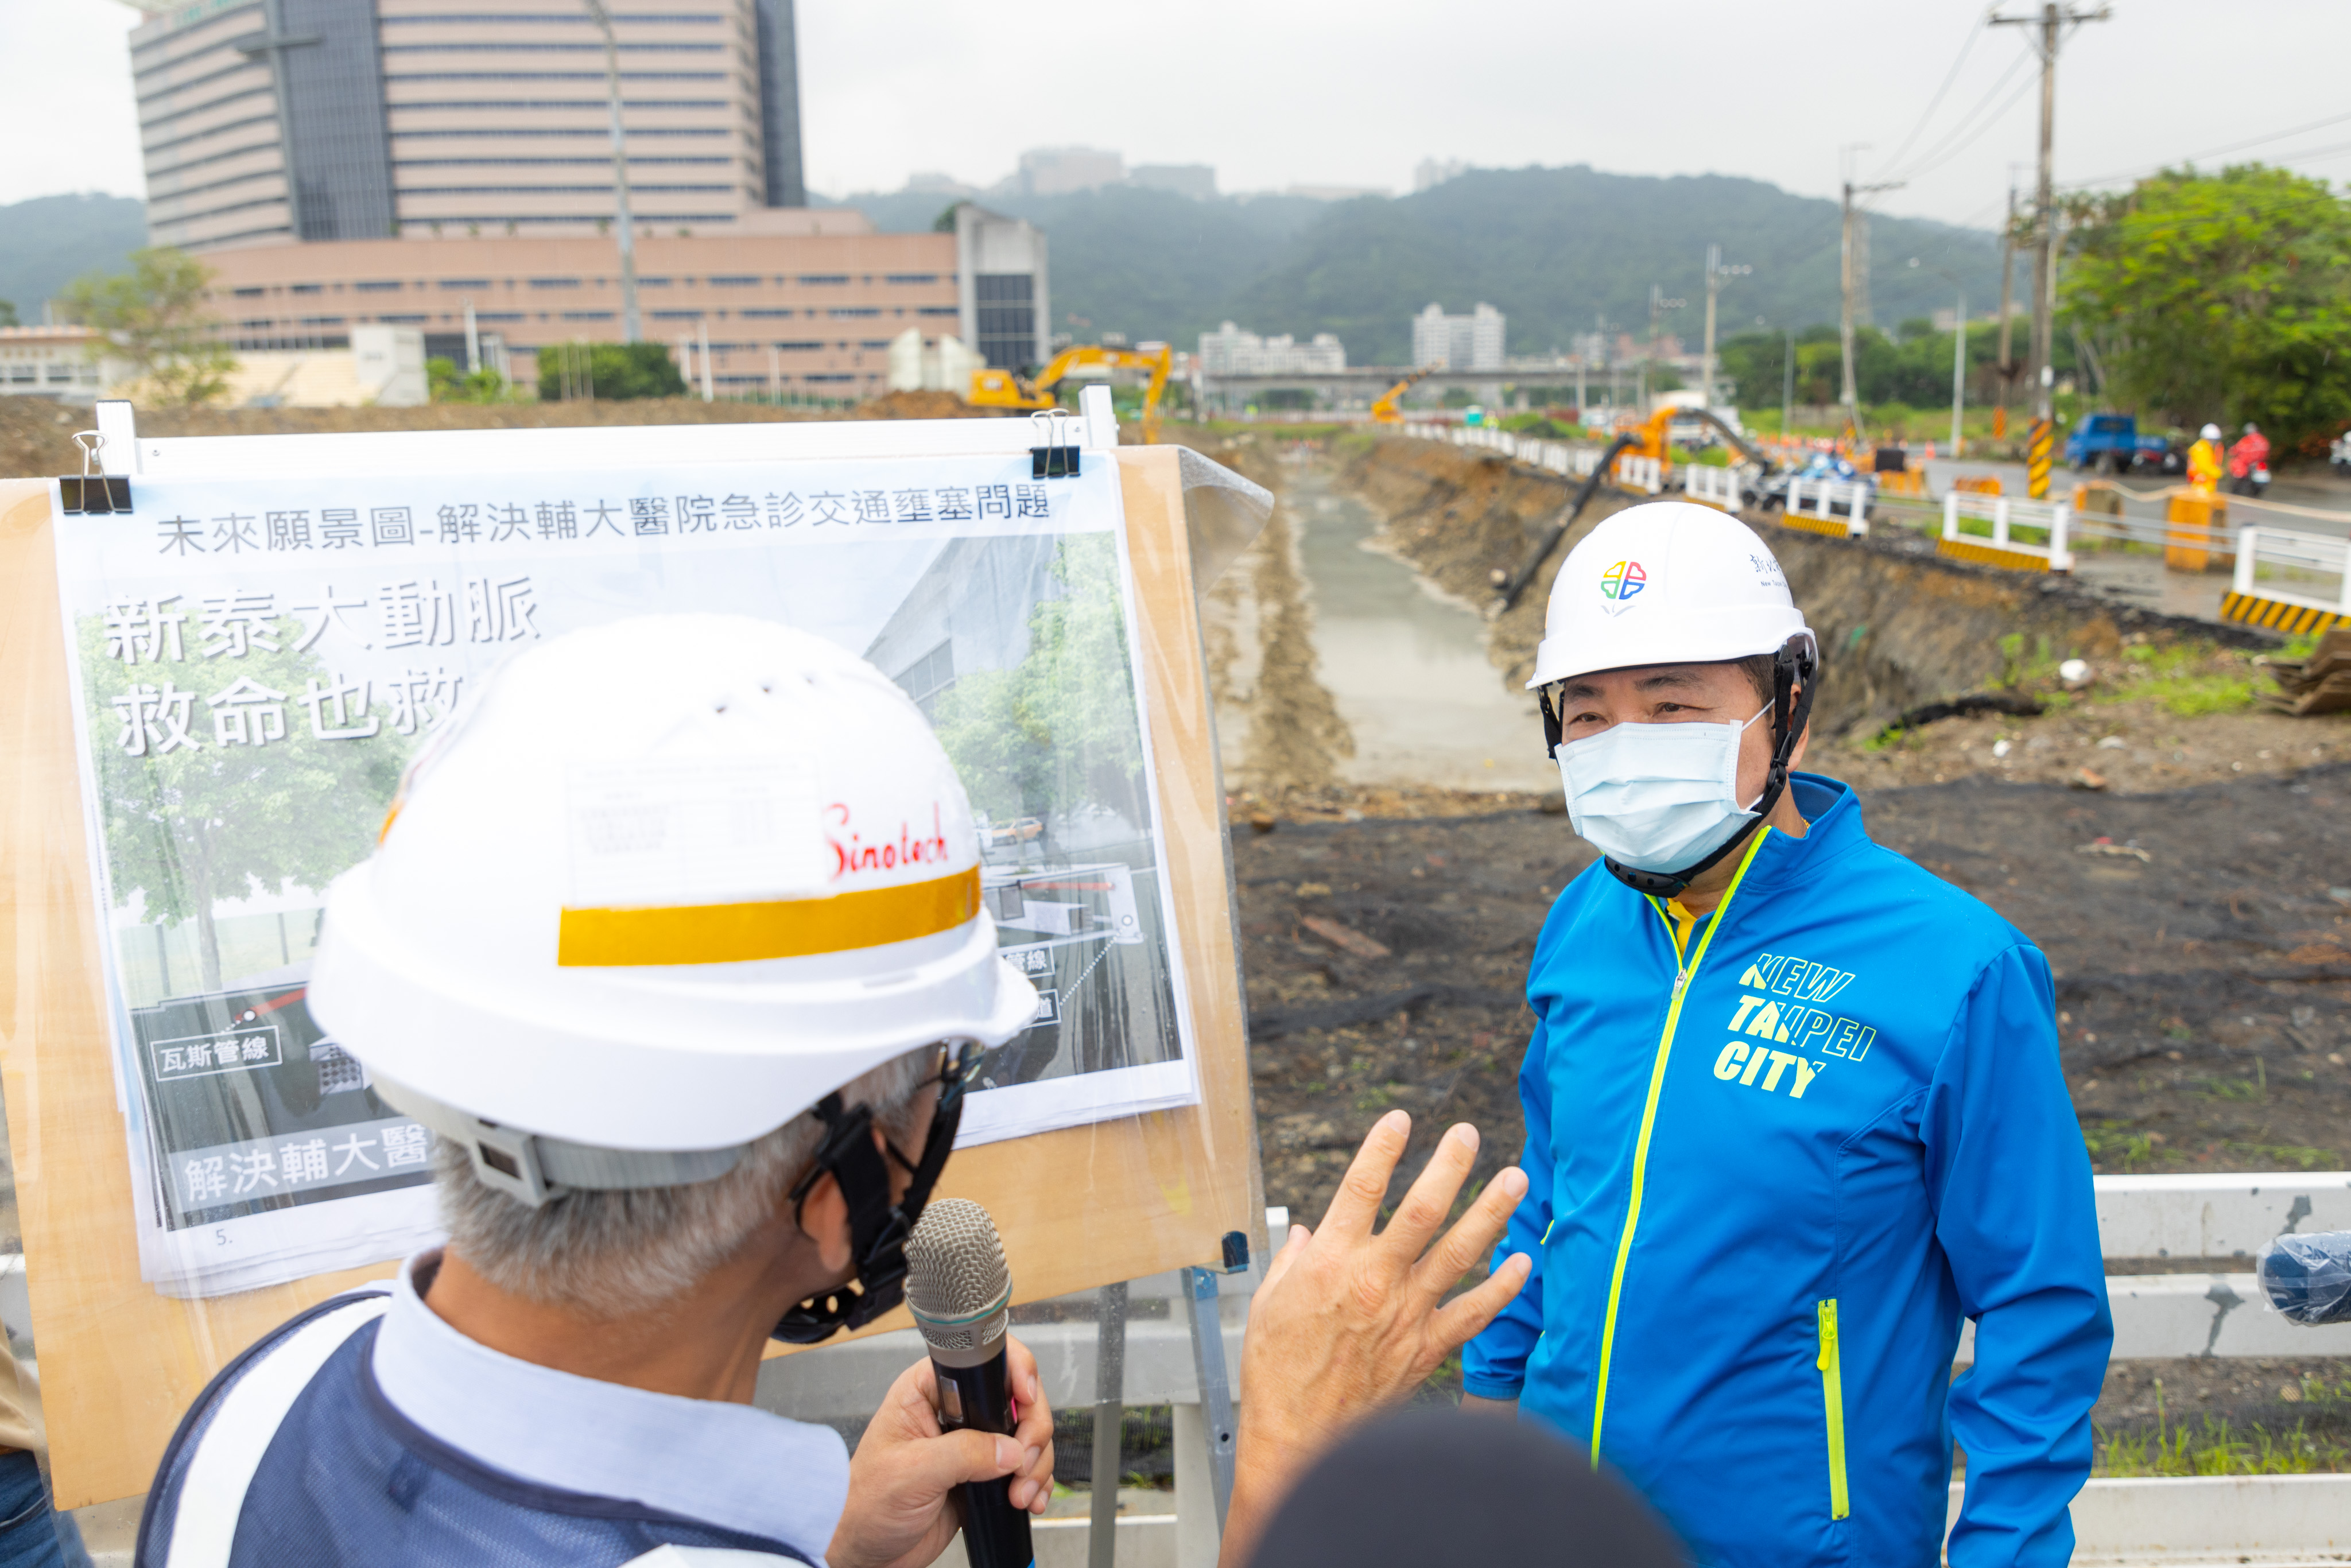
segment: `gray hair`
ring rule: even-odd
[[[615,1190],[571,1189],[535,1208],[486,1183],[477,1172],[466,1145],[447,1138],[436,1140],[434,1160],[443,1218],[455,1250],[492,1285],[528,1300],[607,1320],[649,1310],[684,1293],[740,1249],[757,1228],[778,1210],[821,1140],[822,1125],[810,1110],[752,1143],[734,1168],[713,1180],[675,1186]],[[893,1059],[842,1086],[843,1103],[872,1105],[877,1124],[900,1142],[911,1132],[914,1103],[937,1052],[927,1048]]]

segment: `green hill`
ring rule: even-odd
[[[1227,318],[1261,333],[1338,333],[1353,362],[1402,364],[1410,358],[1410,318],[1433,300],[1458,313],[1482,300],[1505,312],[1512,353],[1563,348],[1604,314],[1614,328],[1646,333],[1650,285],[1688,303],[1666,317],[1666,329],[1694,344],[1703,329],[1703,257],[1709,243],[1756,271],[1724,287],[1718,331],[1726,338],[1766,317],[1775,329],[1835,320],[1839,309],[1839,223],[1836,204],[1744,178],[1616,176],[1581,167],[1473,172],[1412,196],[1328,204],[1280,196],[1195,201],[1171,193],[1118,187],[1071,197],[990,200],[988,206],[1034,221],[1050,234],[1055,328],[1089,340],[1105,329],[1188,345]],[[1928,268],[1941,267],[1965,280],[1972,313],[1990,309],[1998,291],[1999,250],[1994,235],[1919,219],[1872,219],[1874,319],[1886,325],[1950,307],[1953,290]],[[941,197],[850,197],[886,230],[928,228],[946,201]]]
[[[38,323],[43,302],[56,296],[71,278],[91,269],[123,271],[129,253],[147,244],[144,202],[131,198],[88,193],[36,198],[0,207],[0,300],[11,301],[22,321]]]

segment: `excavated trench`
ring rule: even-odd
[[[2157,615],[2063,583],[1944,561],[1913,537],[1836,541],[1767,524],[1761,528],[1823,643],[1825,663],[1809,767],[1854,784],[1875,837],[2000,911],[2043,947],[2057,979],[2062,1061],[2095,1166],[2105,1172],[2343,1168],[2351,1151],[2351,718],[2292,719],[2255,706],[2260,640],[2227,628]],[[1521,992],[1535,936],[1552,898],[1593,858],[1560,813],[1555,779],[1476,794],[1458,782],[1494,747],[1540,755],[1531,717],[1514,717],[1562,545],[1514,610],[1488,624],[1470,614],[1567,499],[1559,480],[1453,447],[1393,438],[1322,446],[1246,439],[1210,449],[1281,496],[1272,527],[1206,602],[1234,831],[1256,1089],[1269,1201],[1319,1215],[1369,1123],[1391,1106],[1413,1113],[1416,1142],[1395,1196],[1444,1125],[1468,1119],[1484,1133],[1481,1177],[1515,1157],[1524,1136],[1514,1083],[1531,1020]],[[2351,1469],[2351,1396],[2315,1408],[2302,1390],[2350,1385],[2351,1364],[2134,1363],[2117,1366],[2096,1419],[2122,1437],[2151,1425],[2150,1378],[2164,1378],[2172,1419],[2206,1415],[2285,1434],[2299,1421],[2317,1468]],[[1427,739],[1419,773],[1347,660],[1392,667],[1434,635],[1442,669],[1486,727]],[[1421,597],[1465,620],[1377,623],[1374,600],[1343,551],[1416,570]],[[1970,696],[1998,699],[1930,724],[1888,731],[1903,714]],[[2074,655],[2092,666],[2085,689],[2061,689],[2054,664]],[[1565,545],[1625,500],[1603,493]],[[1348,538],[1363,520],[1325,502],[1367,507],[1377,531]],[[1322,617],[1363,622],[1332,638]]]

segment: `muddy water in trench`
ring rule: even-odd
[[[1362,502],[1332,489],[1330,471],[1318,465],[1291,469],[1283,497],[1300,528],[1300,559],[1313,599],[1317,674],[1354,737],[1354,756],[1336,762],[1339,778],[1356,784],[1414,784],[1461,789],[1541,789],[1558,788],[1558,774],[1543,758],[1540,722],[1531,695],[1511,692],[1486,653],[1486,625],[1473,611],[1434,591],[1407,564],[1364,546],[1380,528],[1380,518]]]

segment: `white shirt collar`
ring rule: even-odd
[[[752,1406],[650,1392],[536,1365],[486,1347],[459,1333],[431,1309],[415,1288],[419,1273],[429,1281],[442,1256],[434,1248],[403,1264],[372,1350],[372,1373],[381,1392],[398,1411],[431,1436],[487,1466],[550,1488],[624,1500],[789,1545],[820,1564],[846,1504],[850,1462],[841,1435],[827,1427],[794,1422]]]

